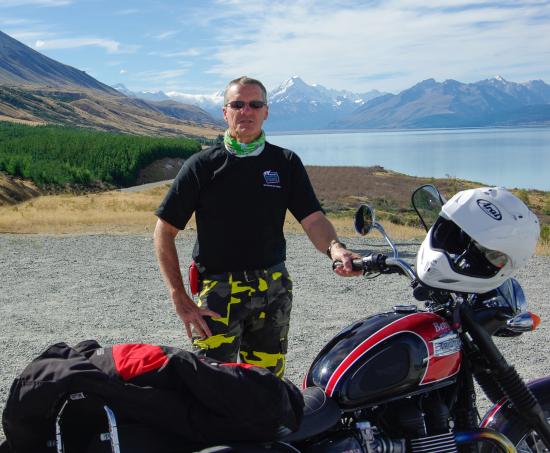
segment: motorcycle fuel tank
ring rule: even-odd
[[[334,337],[323,349],[315,359],[304,381],[304,387],[315,386],[323,388],[328,396],[337,400],[341,407],[351,409],[379,403],[397,397],[429,390],[436,385],[442,385],[459,371],[461,360],[461,343],[457,334],[443,318],[435,313],[407,310],[402,307],[391,312],[378,314],[351,325]]]

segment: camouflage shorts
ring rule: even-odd
[[[287,351],[289,324],[292,305],[292,282],[285,267],[281,264],[266,271],[262,276],[247,281],[234,279],[234,274],[229,273],[223,279],[217,280],[207,276],[202,280],[199,296],[199,306],[208,308],[220,314],[219,318],[204,317],[213,335],[205,339],[195,338],[193,342],[195,350],[214,359],[225,362],[236,362],[238,357],[243,362],[268,368],[278,376],[282,378],[285,368],[285,355]]]

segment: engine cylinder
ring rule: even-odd
[[[458,453],[456,442],[453,433],[448,433],[439,435],[432,436],[411,440],[411,444],[410,453],[431,453],[435,452],[442,453]]]

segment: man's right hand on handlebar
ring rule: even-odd
[[[330,247],[330,256],[334,263],[338,262],[342,264],[338,266],[333,266],[334,272],[341,276],[346,277],[359,276],[363,275],[363,271],[354,269],[353,265],[353,261],[357,259],[361,259],[360,255],[354,252],[348,250],[339,242]]]

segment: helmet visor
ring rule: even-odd
[[[431,238],[431,245],[433,249],[443,252],[447,258],[452,269],[459,274],[479,278],[490,278],[496,276],[500,271],[510,260],[507,255],[498,251],[488,249],[482,246],[475,241],[465,232],[452,221],[440,217],[434,226],[433,232]]]

